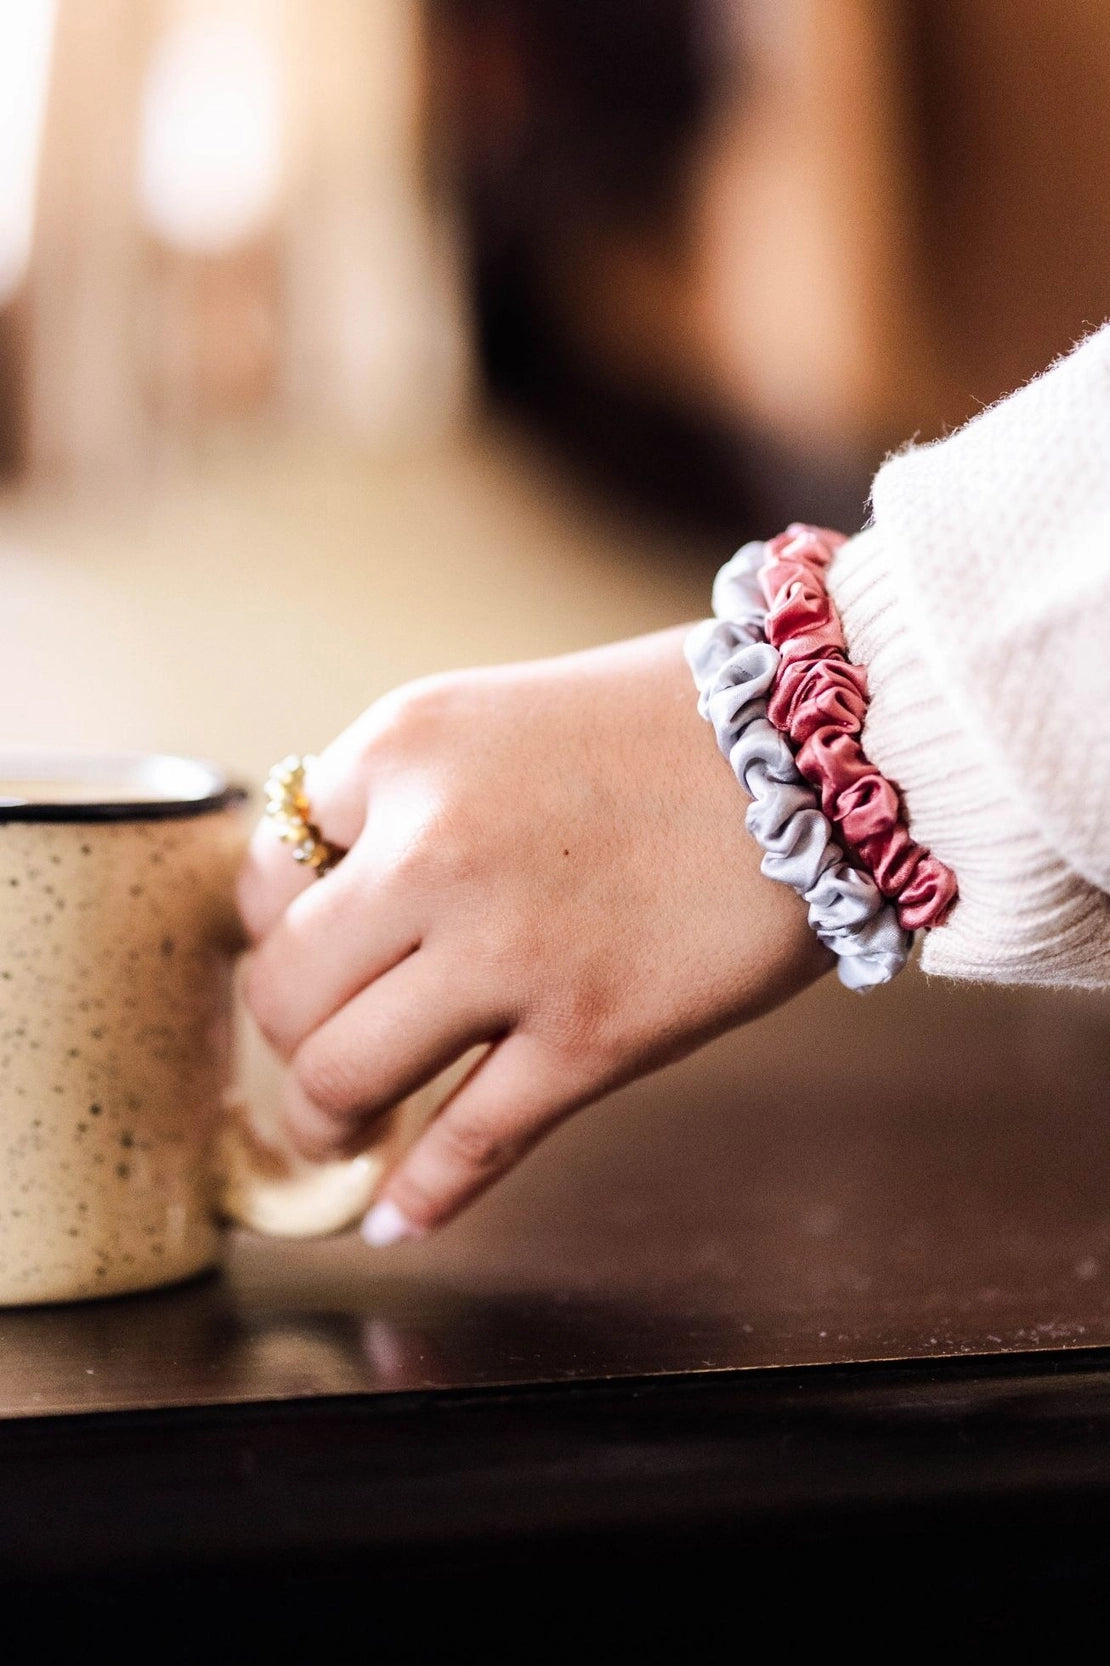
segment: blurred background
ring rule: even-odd
[[[0,6],[0,640],[6,671],[0,736],[16,741],[188,748],[255,774],[291,747],[316,746],[391,682],[445,665],[558,651],[702,613],[712,570],[739,542],[796,516],[859,526],[871,472],[891,445],[940,433],[1047,363],[1110,310],[1110,11],[1087,0],[96,0],[23,0]]]

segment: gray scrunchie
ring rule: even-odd
[[[747,827],[764,851],[761,872],[793,888],[808,904],[809,922],[819,939],[836,954],[839,980],[848,988],[862,990],[888,981],[904,968],[914,937],[900,926],[894,905],[884,900],[870,875],[852,866],[834,840],[814,790],[802,778],[787,740],[766,718],[767,700],[781,657],[765,637],[766,607],[757,575],[765,557],[762,542],[746,544],[717,574],[711,599],[716,617],[692,628],[684,649],[699,692],[698,711],[712,723],[721,749],[751,800],[746,816]]]

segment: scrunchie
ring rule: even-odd
[[[830,825],[812,788],[802,779],[787,739],[768,721],[767,700],[780,672],[781,655],[765,636],[767,610],[759,580],[765,546],[746,544],[718,574],[712,591],[715,618],[693,628],[686,641],[686,656],[699,691],[698,711],[713,724],[719,746],[751,799],[745,823],[764,851],[761,872],[793,888],[808,903],[809,921],[819,939],[837,955],[837,972],[842,984],[857,991],[891,980],[904,966],[914,940],[868,874],[853,866],[830,836]]]
[[[795,745],[798,772],[819,792],[823,811],[841,835],[845,847],[869,871],[883,895],[895,901],[902,926],[911,931],[941,924],[957,896],[957,881],[951,870],[910,836],[897,788],[866,757],[860,740],[868,703],[866,672],[849,661],[841,621],[826,586],[825,571],[845,539],[840,534],[796,523],[767,544],[759,578],[767,608],[766,635],[780,655],[780,666],[766,709],[769,721]]]

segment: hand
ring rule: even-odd
[[[371,1141],[376,1119],[479,1043],[488,1049],[389,1176],[367,1228],[373,1243],[418,1235],[447,1220],[569,1113],[792,995],[827,969],[832,957],[816,941],[797,896],[759,873],[760,851],[743,826],[745,800],[698,710],[678,630],[551,661],[436,677],[399,690],[374,705],[320,756],[308,783],[314,816],[326,837],[350,851],[322,881],[307,879],[265,824],[258,829],[241,882],[241,911],[256,947],[247,976],[247,1001],[266,1038],[290,1064],[283,1121],[296,1148],[317,1159],[355,1153]]]

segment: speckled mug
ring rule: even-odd
[[[381,1165],[365,1161],[291,1174],[247,1137],[227,1143],[225,1110],[232,1067],[232,965],[241,938],[233,903],[234,876],[245,842],[244,794],[206,765],[182,759],[0,753],[0,1304],[39,1303],[119,1294],[174,1283],[212,1266],[220,1256],[220,1216],[228,1212],[264,1229],[304,1234],[333,1230],[364,1209]]]

